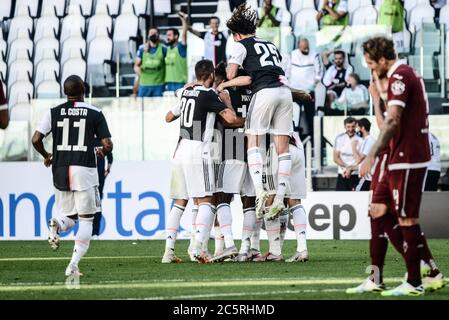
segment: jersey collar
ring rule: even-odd
[[[400,65],[406,64],[406,61],[402,59],[398,60],[390,67],[390,68],[387,73],[387,76],[389,79],[392,75]]]

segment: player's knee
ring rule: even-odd
[[[78,216],[80,220],[81,222],[81,220],[88,221],[92,221],[94,219],[94,215],[92,214],[79,214]]]
[[[182,199],[176,199],[175,202],[175,204],[179,206],[186,207],[188,200]]]
[[[378,218],[386,214],[387,212],[387,206],[382,204],[372,204],[370,205],[369,214],[373,219]]]
[[[301,200],[299,199],[288,199],[288,206],[291,208],[297,205],[300,205],[301,204]]]
[[[404,227],[411,226],[418,224],[419,222],[417,218],[400,218],[402,217],[398,218],[399,225]]]

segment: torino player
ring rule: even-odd
[[[407,269],[407,280],[394,289],[381,292],[385,296],[415,296],[422,295],[426,289],[433,290],[441,288],[444,284],[443,277],[436,266],[418,221],[422,192],[428,163],[430,159],[430,151],[428,139],[428,102],[423,81],[412,68],[408,66],[398,59],[392,41],[383,37],[376,37],[366,41],[363,45],[365,59],[369,68],[377,73],[380,78],[388,77],[388,92],[387,102],[388,112],[383,123],[377,142],[363,162],[360,169],[360,175],[364,176],[369,173],[375,162],[376,156],[389,144],[390,148],[384,177],[377,186],[370,207],[370,214],[375,225],[373,239],[377,238],[386,231],[384,225],[387,218],[388,209],[397,216],[404,243],[404,251],[403,255]],[[421,281],[420,268],[420,258],[429,263],[431,269],[428,275]],[[379,248],[376,254],[385,254]]]

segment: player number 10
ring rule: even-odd
[[[57,127],[62,127],[62,144],[57,146],[57,151],[79,151],[86,152],[88,147],[84,145],[86,119],[80,119],[80,121],[74,121],[73,126],[79,128],[78,135],[78,144],[73,146],[69,145],[69,130],[70,122],[69,118],[64,118],[63,121],[57,121]]]

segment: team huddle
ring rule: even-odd
[[[255,37],[256,13],[242,4],[227,22],[236,43],[228,63],[215,66],[208,60],[200,60],[195,67],[196,81],[177,91],[179,103],[168,112],[165,121],[171,122],[179,118],[180,134],[173,158],[170,196],[175,201],[167,217],[165,250],[162,263],[182,262],[175,254],[175,244],[181,218],[190,200],[192,209],[192,232],[188,252],[191,260],[203,263],[230,261],[283,261],[282,246],[288,220],[291,214],[297,242],[296,252],[286,262],[308,261],[309,257],[306,240],[307,217],[300,201],[306,198],[305,164],[304,149],[299,137],[293,130],[293,96],[307,97],[288,88],[281,64],[281,55],[274,44]],[[430,157],[428,135],[428,103],[423,81],[413,69],[398,59],[392,41],[384,37],[374,37],[363,44],[364,57],[373,75],[370,91],[380,132],[378,139],[360,166],[360,177],[372,175],[369,212],[371,223],[370,253],[372,273],[361,285],[347,290],[348,294],[379,292],[385,296],[416,296],[444,287],[444,279],[435,262],[418,222],[423,186]],[[49,110],[33,137],[33,145],[42,156],[47,167],[52,165],[58,215],[49,222],[49,243],[55,251],[59,246],[59,233],[71,229],[79,218],[79,226],[72,258],[66,270],[66,276],[80,275],[78,263],[88,249],[91,237],[93,215],[100,207],[95,155],[103,156],[113,149],[106,120],[100,110],[83,102],[84,88],[81,78],[70,76],[64,84],[64,91],[68,97],[68,102]],[[407,270],[406,280],[396,288],[386,290],[382,275],[389,241],[404,259]],[[243,206],[242,246],[238,250],[233,240],[231,201],[240,195]],[[269,252],[263,255],[260,250],[260,233],[264,222],[269,244]],[[216,242],[215,254],[208,254],[208,242],[214,225]],[[51,132],[53,137],[53,154],[45,150],[43,140]],[[100,139],[103,146],[95,151],[94,138]]]

